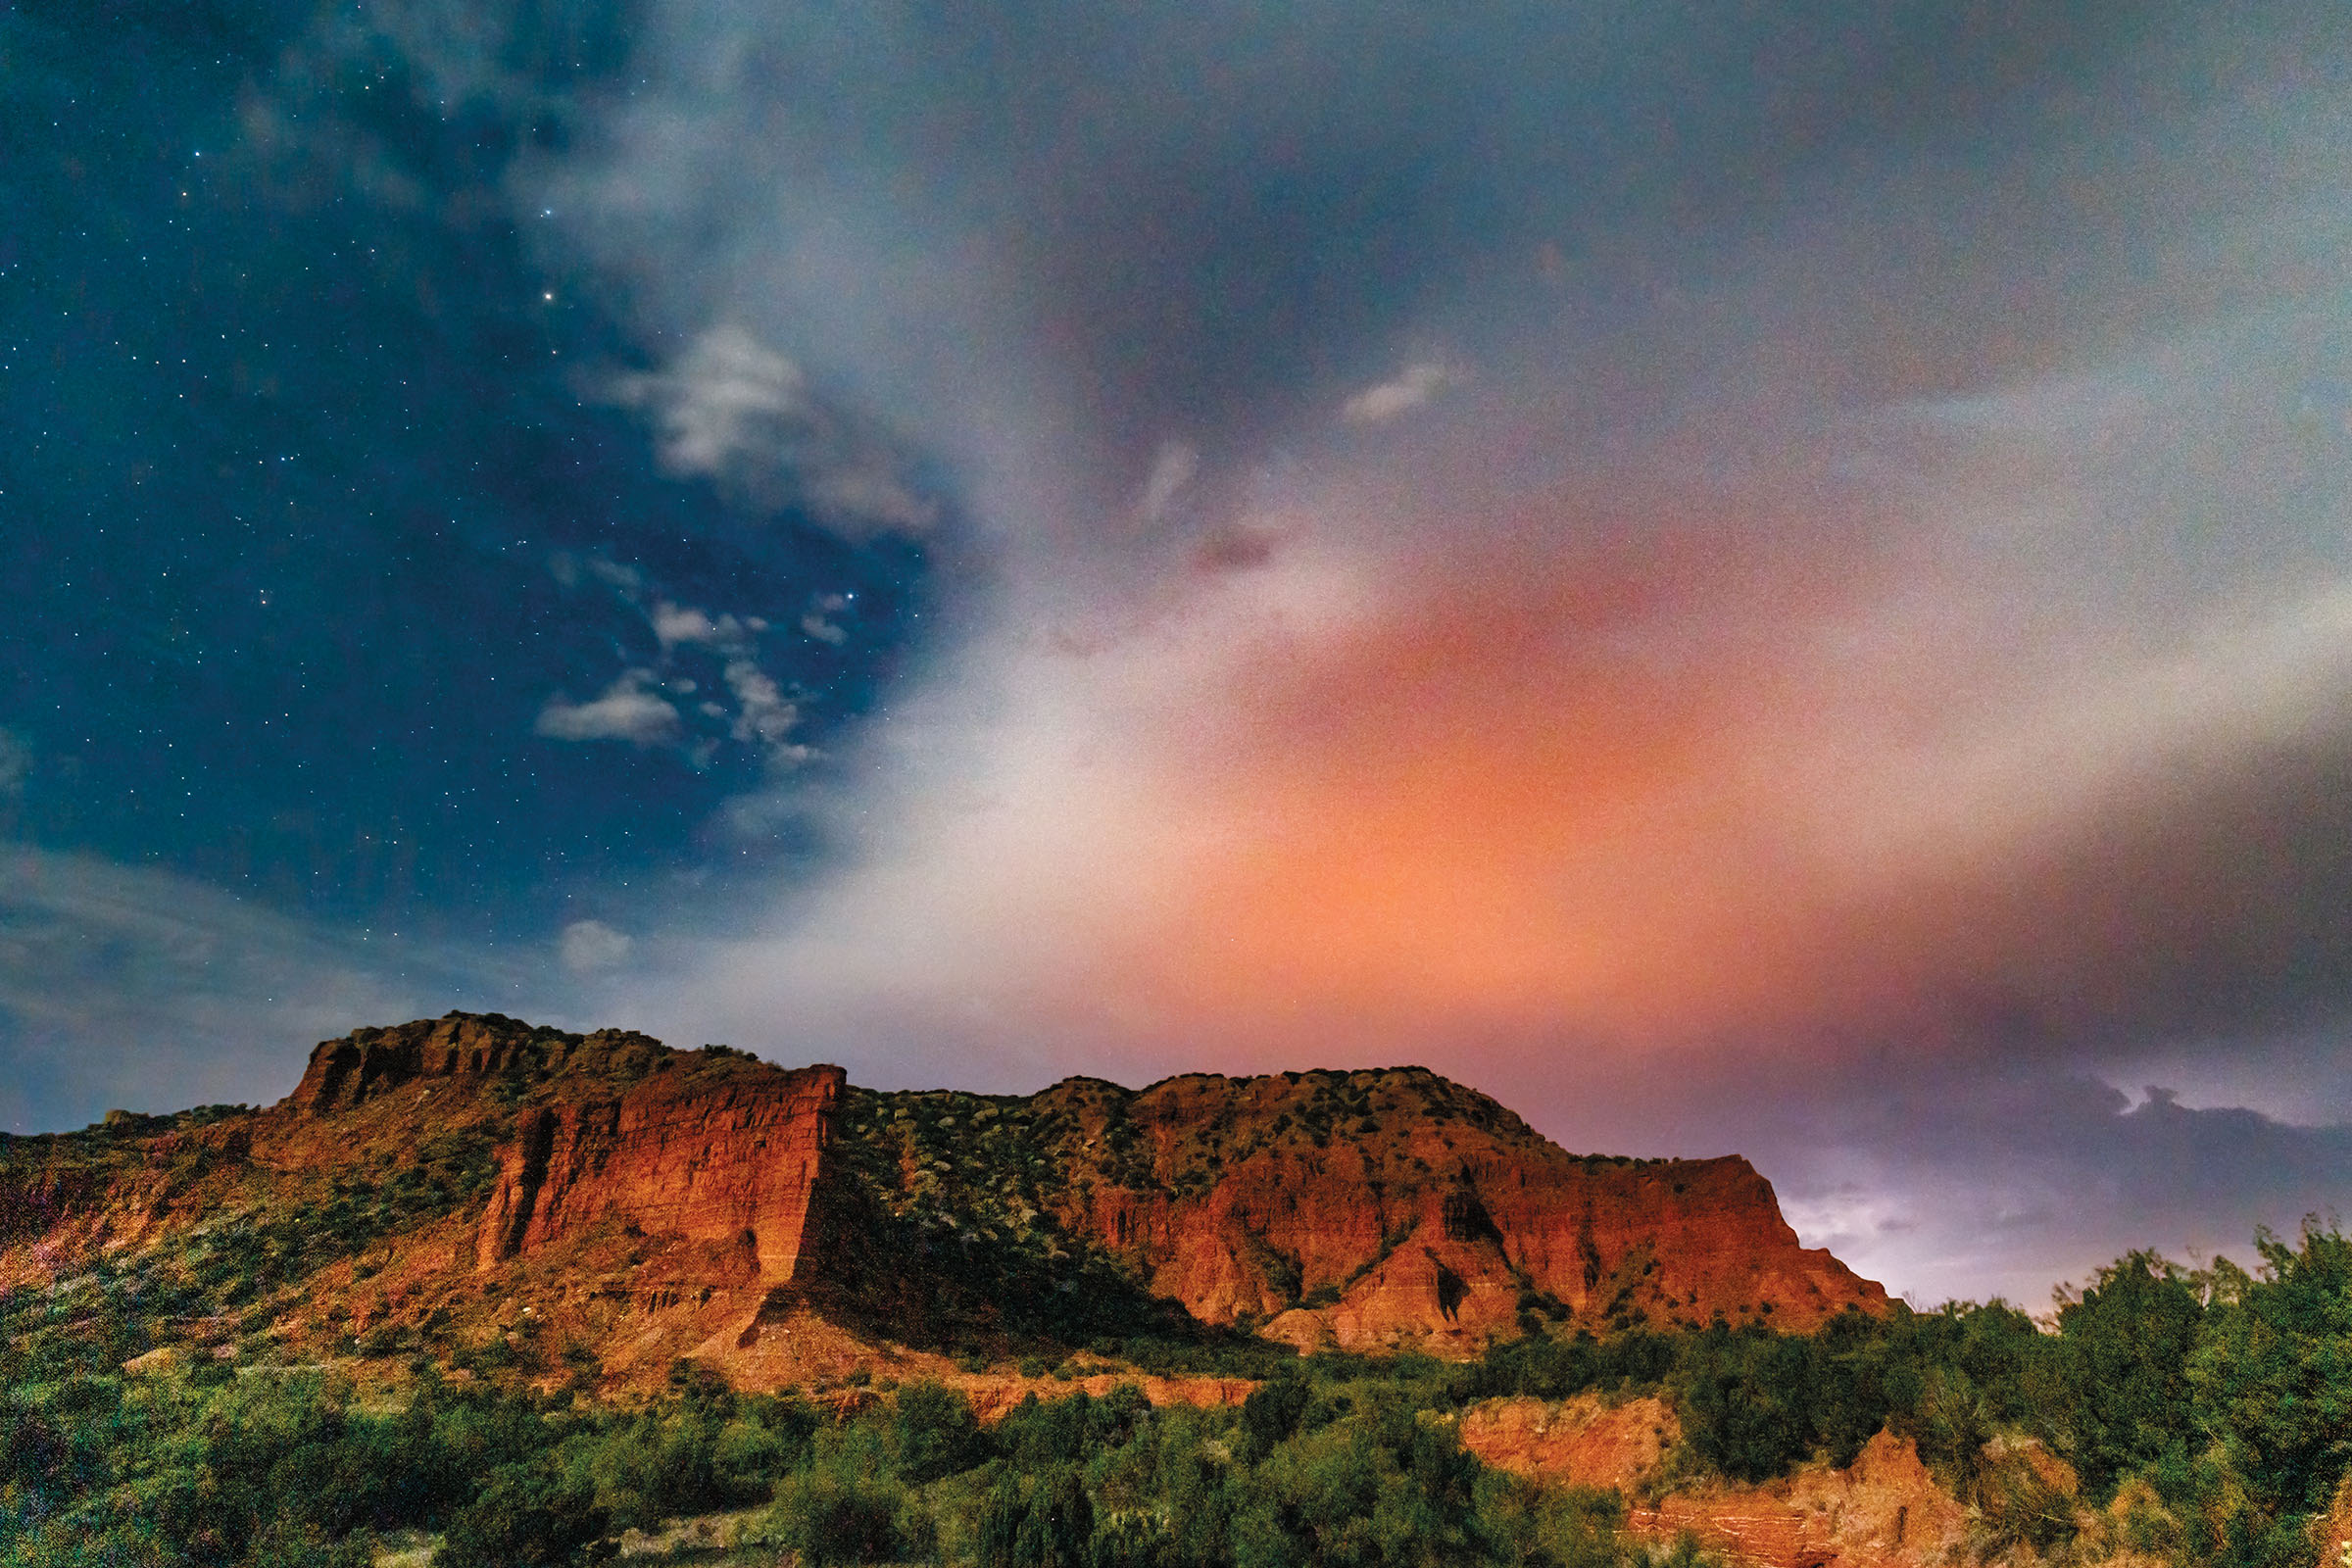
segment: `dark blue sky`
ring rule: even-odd
[[[925,577],[922,546],[895,538],[851,545],[794,509],[736,505],[707,481],[663,476],[644,418],[581,390],[662,350],[618,328],[613,290],[538,240],[502,186],[518,149],[560,147],[583,95],[618,90],[627,53],[615,31],[577,26],[513,62],[531,94],[429,104],[395,50],[365,50],[317,77],[287,82],[280,62],[315,20],[299,5],[19,6],[0,16],[9,155],[0,177],[0,594],[9,603],[0,712],[24,777],[0,812],[30,843],[163,867],[335,922],[496,934],[543,933],[598,888],[715,856],[704,828],[715,804],[758,783],[766,752],[729,736],[734,716],[686,710],[678,745],[584,744],[532,733],[554,693],[588,700],[633,666],[724,694],[721,655],[690,646],[665,661],[648,614],[658,599],[769,619],[749,654],[799,709],[795,740],[813,747],[872,704],[913,627]],[[788,833],[724,845],[728,857],[805,854]],[[802,617],[834,599],[826,636],[802,630]]]

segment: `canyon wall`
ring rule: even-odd
[[[1097,1292],[1119,1323],[1118,1290],[1171,1299],[1201,1322],[1240,1326],[1297,1346],[1465,1355],[1531,1329],[1614,1331],[1757,1322],[1803,1332],[1844,1309],[1885,1310],[1885,1293],[1793,1236],[1767,1182],[1742,1159],[1644,1160],[1568,1154],[1491,1099],[1420,1068],[1176,1077],[1140,1091],[1080,1077],[1029,1097],[858,1091],[836,1066],[782,1069],[721,1047],[681,1053],[628,1030],[572,1035],[493,1014],[453,1014],[319,1043],[292,1095],[273,1107],[121,1118],[88,1132],[0,1147],[0,1276],[50,1274],[68,1254],[161,1246],[236,1222],[277,1226],[319,1269],[308,1294],[286,1297],[287,1320],[458,1338],[544,1335],[651,1377],[684,1354],[721,1363],[747,1387],[796,1382],[889,1339],[928,1343],[918,1321],[954,1273],[959,1345],[1020,1315],[1022,1293]]]
[[[1062,1207],[1067,1223],[1129,1259],[1162,1293],[1209,1322],[1263,1321],[1267,1333],[1299,1345],[1372,1348],[1409,1345],[1470,1354],[1494,1337],[1515,1334],[1523,1310],[1599,1330],[1759,1321],[1801,1333],[1848,1308],[1884,1311],[1886,1294],[1821,1250],[1802,1249],[1768,1184],[1744,1159],[1639,1160],[1569,1155],[1494,1102],[1420,1068],[1228,1077],[1187,1074],[1137,1094],[1077,1079],[1046,1093],[1076,1113],[1081,1153]]]
[[[619,1097],[530,1107],[519,1116],[477,1234],[476,1258],[480,1268],[546,1248],[612,1218],[643,1232],[741,1250],[762,1284],[789,1284],[798,1270],[810,1200],[847,1075],[837,1066],[740,1075],[714,1084],[680,1083],[663,1075]]]
[[[1092,1078],[1069,1079],[1032,1098],[987,1102],[1044,1164],[1039,1200],[1055,1229],[1118,1257],[1138,1280],[1205,1322],[1250,1325],[1300,1348],[1399,1348],[1468,1355],[1540,1320],[1601,1331],[1760,1321],[1800,1333],[1846,1309],[1885,1310],[1886,1294],[1821,1250],[1802,1249],[1764,1178],[1742,1159],[1649,1160],[1569,1155],[1493,1100],[1418,1067],[1367,1071],[1177,1076],[1139,1092]],[[310,1119],[364,1115],[370,1101],[412,1085],[528,1085],[502,1142],[497,1182],[472,1240],[473,1266],[486,1271],[607,1225],[695,1245],[694,1280],[710,1287],[854,1286],[844,1215],[886,1208],[933,1163],[874,1115],[875,1167],[897,1172],[877,1193],[850,1193],[839,1176],[832,1232],[818,1241],[809,1227],[848,1085],[840,1068],[780,1069],[741,1058],[689,1074],[669,1070],[687,1056],[623,1031],[572,1038],[500,1019],[453,1016],[320,1044],[287,1107]]]

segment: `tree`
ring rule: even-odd
[[[1095,1517],[1083,1471],[1074,1465],[1061,1463],[1026,1482],[1007,1474],[992,1490],[981,1513],[977,1553],[983,1568],[1092,1568]]]
[[[767,1517],[766,1534],[774,1543],[794,1550],[809,1568],[831,1568],[835,1565],[891,1561],[898,1556],[902,1541],[897,1519],[906,1500],[902,1488],[880,1477],[823,1464],[815,1469],[791,1475],[777,1486],[775,1503]]]
[[[2068,1450],[2092,1499],[2105,1499],[2125,1477],[2183,1456],[2193,1430],[2189,1364],[2203,1326],[2205,1306],[2180,1268],[2153,1252],[2135,1251],[2098,1271],[2095,1284],[2059,1309],[2058,1324],[2066,1354]]]
[[[1268,1380],[1247,1396],[1242,1409],[1243,1442],[1240,1457],[1252,1464],[1262,1462],[1277,1446],[1297,1433],[1305,1413],[1312,1395],[1305,1381],[1294,1372]]]
[[[2298,1249],[2264,1231],[2256,1239],[2264,1263],[2256,1276],[2228,1272],[2187,1371],[2197,1427],[2213,1446],[2225,1473],[2214,1478],[2212,1510],[2225,1561],[2256,1568],[2308,1561],[2310,1519],[2326,1510],[2336,1484],[2352,1469],[2352,1240],[2307,1219]]]

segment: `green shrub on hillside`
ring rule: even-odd
[[[606,1560],[614,1553],[611,1516],[597,1504],[594,1487],[547,1462],[505,1465],[490,1474],[477,1497],[455,1512],[434,1560],[434,1568],[564,1568]]]

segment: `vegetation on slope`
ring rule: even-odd
[[[78,1372],[11,1387],[0,1434],[0,1542],[10,1564],[240,1564],[264,1568],[358,1568],[379,1531],[440,1531],[440,1568],[598,1561],[623,1528],[758,1501],[767,1505],[753,1534],[814,1563],[930,1560],[1010,1565],[1554,1563],[1569,1568],[1632,1568],[1647,1556],[1616,1534],[1621,1506],[1610,1496],[1542,1491],[1481,1468],[1428,1408],[1440,1397],[1428,1364],[1401,1378],[1374,1368],[1283,1380],[1240,1410],[1154,1409],[1129,1385],[1102,1398],[1029,1399],[985,1430],[962,1396],[932,1382],[839,1419],[801,1397],[744,1397],[683,1370],[671,1397],[642,1411],[580,1410],[567,1400],[422,1379],[400,1406],[368,1407],[346,1384],[316,1372],[238,1376],[213,1363],[184,1374],[137,1379]]]
[[[832,1152],[834,1176],[851,1188],[847,1230],[824,1238],[836,1286],[821,1297],[828,1316],[874,1337],[983,1360],[1061,1355],[1075,1346],[1158,1370],[1211,1370],[1253,1376],[1287,1351],[1198,1323],[1179,1304],[1152,1296],[1120,1261],[1059,1226],[1051,1208],[1065,1185],[1075,1120],[1033,1100],[947,1091],[893,1094],[848,1089]]]
[[[1453,1413],[1489,1396],[1659,1393],[1683,1420],[1682,1474],[1754,1481],[1808,1462],[1846,1460],[1882,1427],[1908,1438],[1977,1513],[1982,1552],[2033,1549],[2052,1561],[2091,1562],[2120,1550],[2187,1568],[2313,1568],[2316,1521],[2352,1472],[2352,1241],[2314,1227],[2292,1244],[2262,1236],[2259,1268],[2183,1270],[2142,1252],[2117,1261],[2042,1327],[2003,1304],[1840,1319],[1811,1337],[1720,1326],[1696,1333],[1531,1338],[1468,1364],[1327,1354],[1280,1364],[1239,1410],[1152,1409],[1134,1390],[1025,1403],[987,1429],[955,1391],[916,1382],[859,1407],[738,1394],[683,1363],[667,1396],[636,1409],[531,1392],[519,1369],[483,1362],[454,1383],[420,1358],[399,1386],[357,1386],[339,1370],[272,1364],[263,1343],[234,1362],[181,1352],[123,1370],[184,1305],[154,1268],[90,1272],[0,1299],[0,1562],[336,1566],[363,1562],[377,1532],[439,1532],[443,1566],[596,1560],[625,1528],[720,1508],[760,1508],[756,1532],[810,1563],[921,1559],[988,1565],[1543,1563],[1596,1568],[1640,1561],[1613,1496],[1538,1488],[1482,1468],[1455,1441]],[[2002,1455],[2036,1442],[2081,1477],[2079,1495]]]

